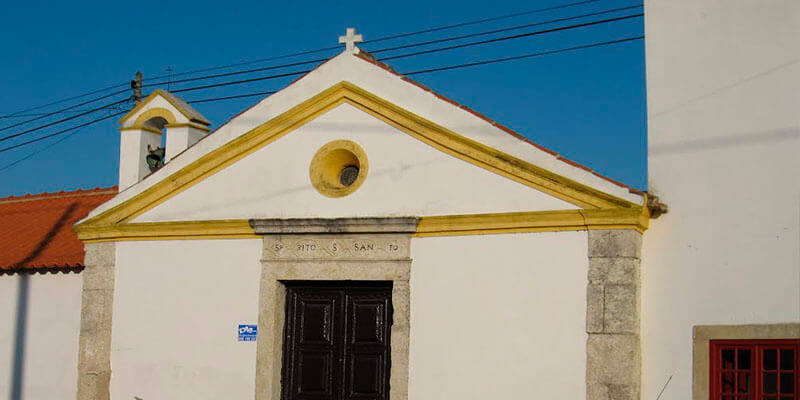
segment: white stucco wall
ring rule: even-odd
[[[0,398],[5,398],[11,393],[17,326],[17,319],[20,302],[20,280],[27,279],[28,286],[26,306],[27,312],[23,353],[24,364],[22,372],[22,395],[25,400],[37,400],[70,399],[75,397],[77,382],[78,341],[80,326],[81,293],[82,281],[81,274],[60,274],[41,275],[6,275],[0,276],[0,346]]]
[[[136,218],[133,222],[150,222],[184,220],[312,217],[316,218],[438,215],[572,209],[576,206],[502,176],[448,155],[348,104],[342,104],[295,131],[284,136],[180,193]],[[326,143],[340,139],[352,140],[363,148],[369,161],[369,169],[365,182],[354,193],[342,198],[329,198],[316,191],[309,177],[309,165],[316,152]]]
[[[111,352],[111,394],[113,399],[131,399],[135,396],[148,400],[169,399],[195,399],[252,398],[255,382],[256,342],[237,342],[237,324],[257,324],[262,241],[258,239],[233,240],[189,240],[123,242],[117,243],[117,262]]]
[[[670,206],[670,213],[652,222],[644,240],[642,264],[643,290],[643,399],[655,398],[669,377],[673,377],[660,399],[681,400],[692,398],[692,326],[710,324],[758,324],[800,321],[800,94],[800,4],[795,0],[739,0],[735,1],[645,0],[647,73],[650,189]]]
[[[558,232],[477,236],[419,238],[412,239],[410,372],[409,399],[577,399],[585,397],[586,339],[585,326],[587,269],[587,232]]]

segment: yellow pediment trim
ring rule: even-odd
[[[573,210],[460,215],[430,216],[421,218],[414,235],[418,237],[477,235],[531,232],[562,231],[577,231],[595,229],[634,229],[642,233],[648,228],[649,218],[646,206],[627,209],[601,210]],[[164,222],[150,223],[126,223],[108,226],[79,226],[75,228],[80,240],[86,242],[109,241],[194,239],[224,239],[259,238],[247,220],[221,220],[215,221]]]
[[[638,205],[592,188],[462,136],[448,129],[399,107],[348,82],[343,81],[329,88],[278,116],[258,126],[210,152],[128,200],[109,209],[81,223],[78,227],[85,230],[90,226],[107,226],[128,222],[164,201],[296,129],[342,103],[348,103],[380,119],[406,133],[450,155],[546,193],[585,209],[638,209]]]

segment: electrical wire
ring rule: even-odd
[[[366,40],[362,43],[375,43],[423,34],[435,32],[468,26],[508,19],[521,16],[567,8],[598,2],[603,0],[585,0],[583,1],[573,2],[561,5],[542,8],[487,18],[436,27],[410,32],[385,36],[370,40]],[[178,73],[171,74],[172,77],[189,75],[197,73],[206,72],[265,62],[334,50],[341,49],[341,45],[336,45],[294,53],[248,61],[199,69]],[[144,81],[168,78],[169,74],[162,75],[146,79]]]
[[[78,118],[89,114],[95,112],[127,102],[131,99],[124,99],[111,103],[107,104],[103,106],[99,107],[65,118],[55,121],[33,128],[28,129],[24,131],[0,138],[0,142],[8,140],[27,134],[52,126],[58,124]]]
[[[553,23],[566,21],[605,14],[637,8],[643,7],[643,4],[618,8],[574,16],[555,19],[510,27],[475,33],[433,40],[405,45],[397,46],[375,50],[368,50],[370,54],[376,54],[384,52],[408,48],[417,47],[463,39],[522,29],[537,26]]]
[[[47,113],[37,117],[0,128],[0,132],[22,125],[42,119],[55,114],[60,113],[71,110],[78,107],[93,103],[97,101],[118,95],[129,91],[126,89],[96,98],[77,104],[58,110]],[[1,141],[5,139],[0,139]]]
[[[51,148],[68,139],[76,134],[82,132],[79,130],[72,132],[65,136],[31,153],[4,166],[0,168],[0,172],[7,169],[12,167],[33,157]]]
[[[433,49],[419,51],[400,55],[381,58],[379,61],[383,61],[433,53],[474,46],[527,37],[557,32],[571,29],[575,29],[607,23],[615,22],[633,18],[642,17],[644,13],[639,13],[625,16],[590,22],[560,27],[503,37],[490,39]]]
[[[472,25],[489,22],[542,12],[550,11],[560,9],[597,2],[602,0],[586,0],[557,6],[553,6],[539,9],[516,13],[497,17],[493,17],[467,22],[448,25],[441,27],[431,28],[413,32],[382,37],[377,39],[366,41],[363,43],[372,43],[421,34],[462,27]]]
[[[10,146],[0,149],[0,153],[15,149],[29,144],[33,143],[77,129],[94,124],[113,117],[127,113],[130,110],[126,110],[111,114],[104,117],[89,121],[85,123],[68,128],[63,129],[47,135],[33,139]]]
[[[644,35],[640,36],[626,38],[609,41],[571,47],[528,54],[481,61],[469,63],[419,70],[405,73],[402,75],[411,75],[429,73],[449,70],[469,67],[509,61],[559,53],[577,50],[603,46],[644,39]]]
[[[225,100],[233,99],[250,97],[264,95],[270,95],[275,93],[278,91],[264,91],[262,92],[250,93],[246,94],[236,95],[221,97],[202,99],[187,101],[187,103],[191,104],[209,102]]]
[[[571,47],[515,56],[493,59],[461,64],[418,70],[404,73],[403,75],[412,75],[430,73],[463,68],[510,61],[566,52],[616,44],[644,39],[643,35],[631,37]],[[34,139],[4,148],[0,149],[0,153],[24,146],[33,143],[86,126],[93,124],[112,117],[126,113],[127,111],[121,111],[102,118],[97,119]],[[263,92],[251,93],[247,94],[203,99],[188,101],[188,103],[199,103],[217,101],[276,93],[273,91],[265,91]]]
[[[195,87],[185,88],[171,91],[172,93],[176,93],[200,90],[217,87],[234,85],[253,82],[292,76],[301,75],[309,72],[312,70],[303,70],[287,73],[279,74],[241,80],[218,83]]]
[[[20,114],[8,115],[0,116],[0,119],[23,118],[50,115],[54,115],[50,113],[23,113],[25,114]],[[86,109],[79,109],[77,110],[72,110],[66,111],[54,112],[52,113],[59,114],[71,114],[86,111]]]
[[[642,5],[634,5],[575,16],[555,19],[500,29],[428,41],[375,50],[368,50],[370,54],[375,54],[383,52],[427,45],[480,36],[504,32],[564,21],[572,20],[642,7]],[[264,67],[196,77],[177,80],[173,80],[144,84],[143,87],[148,87],[159,86],[167,84],[175,84],[231,76],[246,74],[278,69],[288,67],[320,63],[326,61],[328,58],[319,58],[313,60],[290,63]]]
[[[503,20],[532,14],[584,5],[597,2],[602,0],[586,0],[570,3],[509,14],[436,27],[410,32],[385,36],[363,42],[366,43],[375,43],[423,34],[436,32],[468,26]],[[341,45],[336,45],[277,56],[263,58],[255,60],[193,70],[179,73],[165,74],[145,79],[145,81],[189,75],[241,66],[317,53],[339,49]],[[15,112],[10,114],[0,115],[0,119],[16,117],[21,114],[74,100],[113,89],[126,87],[130,84],[126,82],[91,91]],[[40,117],[50,116],[54,114],[48,113]],[[57,111],[58,114],[64,111]]]
[[[393,56],[383,58],[379,61],[403,58],[473,46],[539,35],[596,25],[615,22],[643,16],[643,13],[639,13],[630,15],[600,20],[537,31],[467,43],[439,48],[426,50]],[[247,79],[212,84],[194,87],[185,88],[171,91],[175,93],[193,91],[225,86],[235,85],[259,81],[299,75],[312,71],[309,69],[280,74],[270,75]],[[219,75],[228,76],[238,74],[233,72]],[[188,81],[203,79],[202,77],[186,79]],[[315,60],[307,63],[316,62]],[[305,64],[303,63],[293,63],[296,64]],[[277,67],[267,67],[269,68],[278,68]]]
[[[640,13],[632,15],[568,26],[498,38],[428,50],[384,58],[383,60],[408,57],[470,46],[492,43],[500,41],[565,30],[579,28],[596,24],[613,22],[636,17],[644,15]],[[597,44],[586,45],[519,56],[515,56],[464,64],[414,71],[405,74],[408,75],[442,71],[470,66],[480,65],[556,53],[609,44],[618,43],[619,40]],[[259,77],[235,81],[225,82],[175,90],[174,93],[193,91],[225,86],[235,85],[285,77],[300,75],[310,72],[310,69],[286,73]],[[99,107],[62,119],[1,138],[0,142],[27,134],[95,112],[130,100],[125,99]],[[240,96],[228,96],[218,99],[233,99],[243,97],[248,97],[252,95],[242,95]],[[215,99],[203,99],[193,101],[197,103],[215,101]],[[635,40],[630,38],[621,41]]]
[[[126,87],[130,84],[125,83],[123,84],[119,84],[100,89],[93,90],[85,93],[58,100],[45,104],[22,110],[9,114],[4,115],[0,115],[0,119],[4,118],[8,118],[18,116],[23,113],[33,111],[53,105],[73,100],[95,94],[103,92],[109,90],[121,87]]]
[[[165,81],[141,85],[144,87],[149,87],[162,85],[168,83],[172,84],[179,83],[183,83],[193,81],[217,78],[221,77],[238,75],[277,69],[288,67],[317,63],[320,63],[327,60],[327,58],[321,58],[323,59],[318,59],[300,62],[258,68],[246,70],[223,73],[192,78],[188,78],[180,80],[170,81],[169,82]]]

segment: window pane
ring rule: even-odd
[[[733,349],[725,349],[723,350],[722,351],[722,368],[725,369],[733,369],[734,365],[734,362],[735,354]]]
[[[794,394],[794,374],[788,373],[790,374],[780,374],[780,394]]]
[[[776,393],[777,387],[777,378],[776,374],[772,373],[764,374],[763,387],[763,393],[768,394],[772,394]]]
[[[750,393],[750,373],[740,373],[738,379],[737,386],[738,384],[738,391],[737,393],[741,394],[745,394]]]
[[[782,349],[780,352],[780,365],[782,370],[794,370],[794,349]]]
[[[773,370],[777,369],[777,349],[768,349],[763,351],[763,369],[768,370]]]
[[[728,372],[722,374],[722,393],[733,393],[734,391],[735,378],[734,373]]]
[[[749,370],[751,367],[751,353],[749,349],[738,349],[738,369],[743,370]]]

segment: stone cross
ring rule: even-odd
[[[355,34],[355,28],[346,28],[346,36],[339,36],[339,43],[342,43],[346,45],[346,51],[351,53],[355,53],[356,51],[355,43],[359,43],[363,41],[363,36],[360,34]]]

